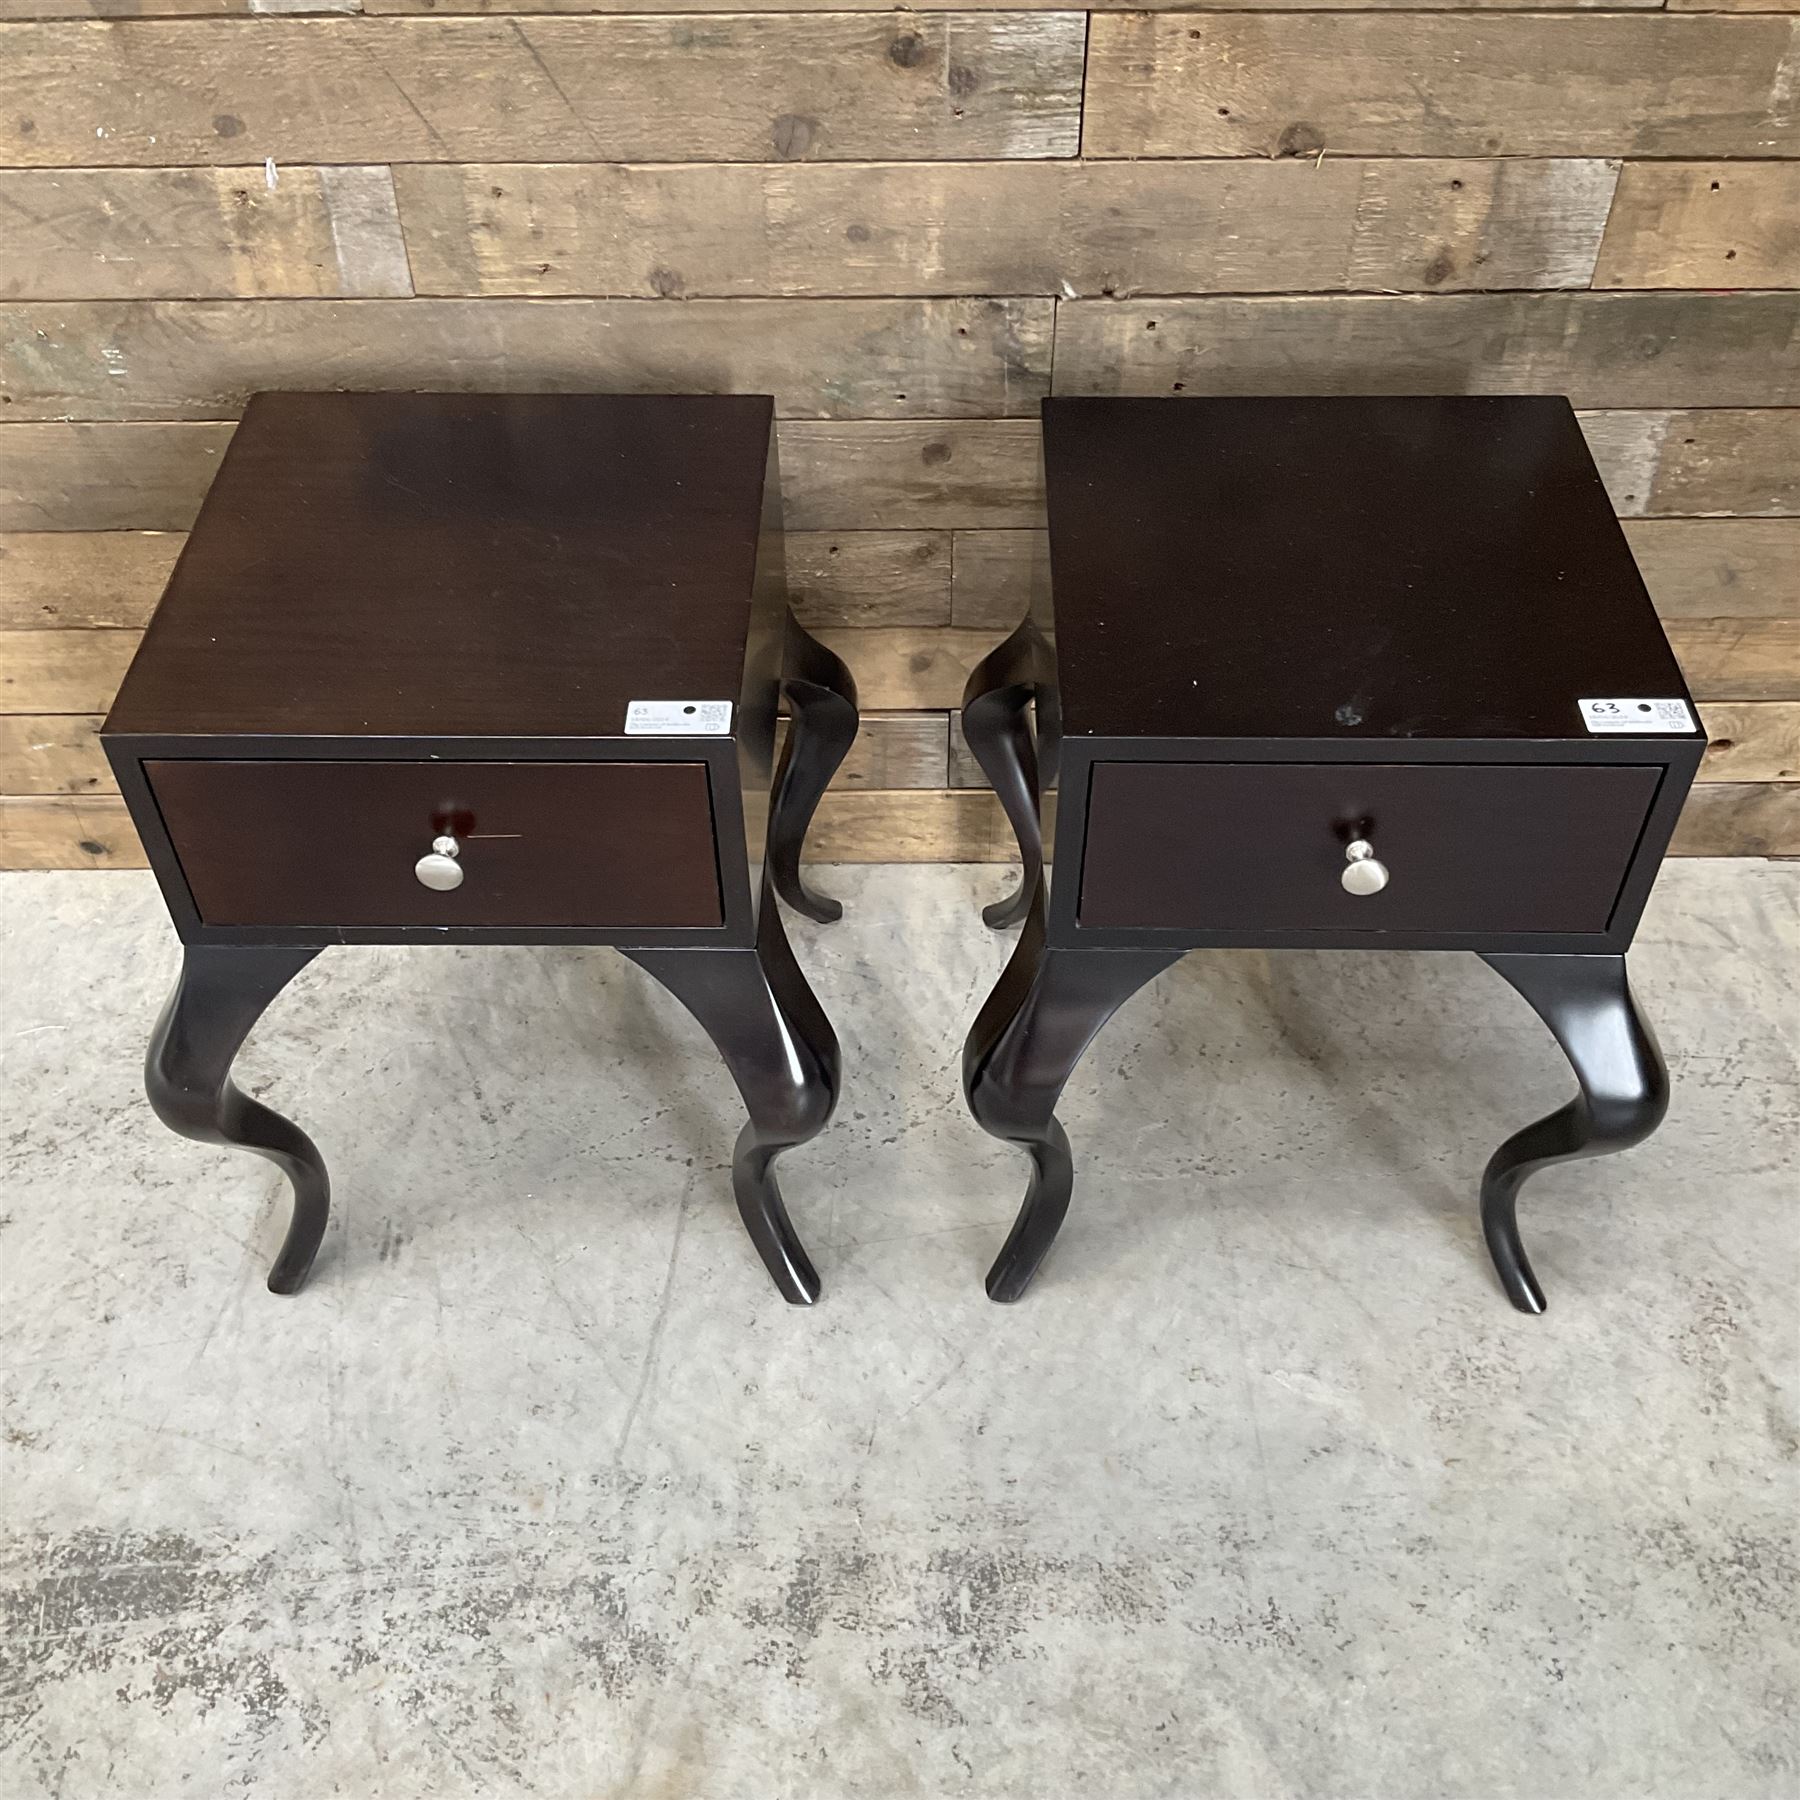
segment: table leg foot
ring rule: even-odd
[[[1578,1079],[1576,1098],[1507,1139],[1492,1156],[1481,1181],[1481,1215],[1485,1238],[1507,1297],[1520,1312],[1543,1313],[1547,1304],[1519,1236],[1516,1214],[1519,1189],[1537,1171],[1561,1162],[1620,1151],[1646,1139],[1663,1120],[1669,1101],[1668,1075],[1654,1036],[1630,992],[1623,955],[1487,955],[1484,959],[1532,1005],[1560,1044]]]
[[[268,1277],[268,1287],[278,1294],[294,1294],[304,1284],[322,1239],[329,1215],[329,1179],[322,1157],[308,1136],[290,1121],[243,1093],[229,1077],[237,1052],[268,1005],[300,969],[317,957],[319,946],[188,945],[185,949],[181,974],[153,1032],[146,1061],[146,1091],[157,1116],[169,1128],[196,1141],[250,1150],[277,1164],[293,1189],[293,1210],[287,1235]]]
[[[1018,948],[975,1021],[964,1049],[964,1091],[972,1114],[986,1132],[1024,1148],[1033,1163],[1030,1182],[1017,1219],[986,1279],[987,1294],[997,1301],[1015,1301],[1025,1292],[1063,1223],[1072,1190],[1073,1167],[1068,1140],[1053,1112],[1063,1089],[1093,1037],[1131,995],[1180,958],[1180,951],[1083,950],[1049,947],[1044,942],[1044,892],[1041,874],[1035,886]]]
[[[790,611],[787,621],[782,690],[791,714],[788,736],[773,785],[767,853],[776,891],[793,909],[820,923],[831,922],[842,916],[842,904],[819,893],[805,882],[799,870],[804,841],[822,795],[855,739],[859,722],[855,684],[844,662],[798,624]]]
[[[1009,897],[983,908],[983,921],[996,930],[1018,924],[1024,919],[1043,867],[1038,748],[1028,714],[1042,678],[1045,647],[1037,626],[1028,619],[974,669],[965,687],[961,719],[966,742],[999,799],[1016,838],[1022,863],[1021,883]]]
[[[841,1086],[841,1062],[836,1036],[791,953],[772,894],[764,891],[757,948],[623,951],[676,996],[708,1033],[737,1084],[750,1117],[733,1150],[733,1190],[744,1225],[780,1293],[792,1304],[810,1304],[819,1297],[820,1280],[789,1218],[772,1166],[779,1153],[817,1137],[830,1119]]]

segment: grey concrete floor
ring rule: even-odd
[[[261,1286],[286,1213],[274,1170],[164,1133],[139,1096],[138,1059],[176,953],[148,877],[85,874],[0,876],[0,1368],[0,1797],[32,1796],[774,1796],[1751,1797],[1800,1792],[1795,1526],[1797,866],[1681,863],[1665,871],[1633,963],[1676,1081],[1668,1124],[1639,1151],[1539,1177],[1523,1211],[1552,1311],[1532,1321],[1506,1307],[1484,1262],[1472,1192],[1492,1145],[1569,1090],[1567,1070],[1527,1007],[1471,957],[1235,953],[1189,957],[1107,1027],[1062,1109],[1080,1169],[1070,1223],[1036,1290],[1017,1308],[990,1306],[979,1283],[1022,1189],[1024,1162],[966,1119],[955,1078],[960,1034],[1008,948],[974,917],[999,870],[827,871],[847,921],[793,933],[846,1044],[846,1097],[830,1136],[785,1160],[787,1192],[828,1284],[814,1311],[780,1305],[737,1225],[723,1169],[741,1114],[699,1030],[635,969],[607,951],[353,949],[322,957],[271,1012],[241,1062],[247,1083],[312,1129],[334,1168],[338,1211],[311,1288],[284,1301]]]

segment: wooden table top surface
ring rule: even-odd
[[[1687,697],[1687,691],[1568,402],[1538,397],[1050,399],[1044,409],[1054,620],[1065,731],[1072,735],[1353,739],[1379,745],[1409,738],[1589,739],[1576,704],[1586,697]]]
[[[581,736],[619,734],[632,699],[736,699],[742,689],[773,406],[766,396],[264,394],[252,399],[107,724],[110,732]]]

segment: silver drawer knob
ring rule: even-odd
[[[1374,895],[1384,889],[1389,882],[1389,872],[1386,866],[1375,857],[1372,843],[1360,838],[1350,842],[1346,849],[1346,865],[1340,876],[1342,886],[1350,894],[1360,896]]]
[[[462,884],[465,872],[459,860],[460,844],[453,835],[441,835],[434,838],[431,851],[417,860],[414,871],[417,879],[425,887],[438,891],[452,891]]]

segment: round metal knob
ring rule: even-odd
[[[414,871],[417,879],[425,887],[438,891],[452,891],[463,883],[465,872],[459,860],[460,844],[454,836],[441,835],[434,838],[431,851],[417,860]]]
[[[1340,876],[1342,887],[1351,895],[1366,896],[1381,892],[1389,882],[1389,872],[1385,864],[1375,857],[1372,844],[1360,837],[1346,847],[1346,865]]]

